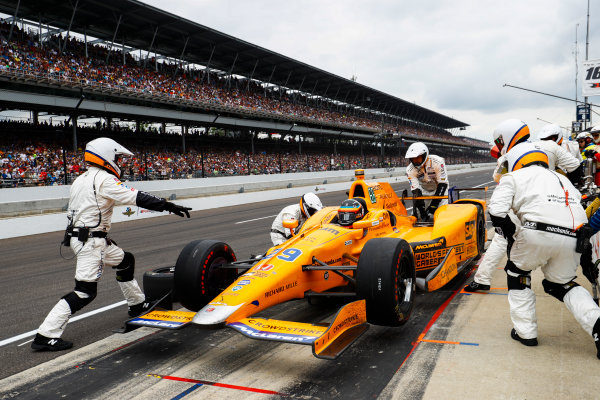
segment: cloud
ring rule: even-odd
[[[586,3],[578,0],[506,0],[502,2],[487,0],[427,0],[419,2],[336,0],[291,2],[268,0],[243,1],[189,0],[145,0],[150,4],[231,35],[347,78],[357,74],[360,83],[453,117],[472,125],[465,134],[490,140],[492,128],[504,118],[517,117],[536,127],[538,118],[549,119],[562,125],[569,125],[574,116],[575,103],[505,87],[504,83],[572,98],[575,94],[575,25],[579,23],[579,64],[584,58]],[[600,58],[600,6],[591,3],[590,41],[589,58]]]

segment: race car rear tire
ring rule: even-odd
[[[480,258],[483,254],[485,249],[486,231],[486,226],[483,209],[481,206],[478,206],[477,209],[478,210],[476,227],[477,241],[477,258]]]
[[[236,260],[235,254],[228,244],[214,240],[199,240],[188,243],[181,252],[176,262],[174,276],[174,287],[178,295],[180,303],[186,308],[192,311],[198,311],[225,289],[237,278],[237,271],[233,269],[220,269],[219,266]]]
[[[173,302],[177,301],[176,291],[174,289],[174,267],[161,267],[150,271],[146,271],[143,276],[143,289],[147,300],[157,300],[163,298],[170,290],[171,294],[168,302],[157,305],[166,308],[170,308],[169,304]]]
[[[387,326],[400,326],[407,322],[411,314],[413,308],[416,289],[416,276],[414,256],[410,245],[404,239],[388,238],[377,238],[368,241],[364,247],[359,259],[357,267],[356,284],[358,298],[366,300],[367,321],[372,324]]]

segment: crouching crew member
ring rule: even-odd
[[[284,207],[272,223],[271,232],[271,239],[274,246],[284,243],[287,240],[292,236],[291,231],[283,226],[283,220],[298,220],[298,226],[294,229],[296,234],[307,220],[307,219],[323,208],[322,202],[317,195],[311,192],[308,192],[303,195],[298,203]]]
[[[61,339],[69,318],[75,313],[91,302],[96,296],[98,283],[106,266],[116,269],[116,278],[129,307],[128,312],[131,317],[141,314],[150,307],[134,276],[135,259],[132,253],[125,252],[108,238],[114,206],[118,204],[127,205],[134,205],[156,211],[168,211],[182,217],[190,217],[189,212],[190,208],[180,206],[142,191],[128,187],[120,181],[121,171],[118,159],[123,156],[133,156],[131,152],[110,138],[98,138],[87,143],[84,157],[89,169],[74,181],[71,188],[68,209],[69,222],[63,244],[70,246],[77,258],[74,290],[62,297],[49,313],[38,329],[31,347],[35,350],[59,351],[71,348],[74,343]]]
[[[562,301],[587,333],[597,338],[600,331],[600,309],[593,300],[589,292],[574,282],[580,257],[576,250],[576,228],[588,221],[585,212],[580,203],[581,195],[566,177],[548,169],[548,157],[539,147],[530,143],[522,143],[507,151],[508,173],[502,178],[489,203],[489,211],[493,225],[508,241],[508,260],[506,267],[510,313],[513,326],[510,337],[528,346],[537,346],[537,323],[535,307],[535,295],[531,288],[531,271],[540,267],[544,275],[543,285],[545,292]],[[509,218],[508,214],[511,210],[517,215],[519,225]],[[597,355],[600,359],[600,345],[596,340]]]

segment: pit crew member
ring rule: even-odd
[[[299,231],[306,220],[323,208],[322,202],[316,194],[310,192],[303,195],[300,199],[299,203],[284,207],[272,223],[271,232],[271,239],[274,246],[284,243],[287,240],[292,236],[291,231],[283,226],[283,220],[298,220],[298,225],[295,229],[295,233]]]
[[[49,313],[39,327],[31,347],[35,350],[61,351],[71,348],[74,343],[60,339],[70,317],[96,298],[98,283],[105,267],[113,267],[116,271],[116,278],[129,307],[128,312],[131,317],[136,316],[148,309],[150,305],[134,277],[135,258],[131,252],[125,252],[108,237],[114,205],[119,204],[129,204],[157,211],[168,211],[182,217],[190,217],[189,212],[190,208],[180,206],[142,191],[128,187],[120,181],[121,171],[118,160],[122,156],[132,156],[131,152],[110,138],[99,138],[89,142],[86,146],[84,157],[89,169],[74,181],[71,188],[68,209],[69,222],[63,243],[70,246],[76,256],[75,287],[73,291],[62,297]]]
[[[406,169],[407,177],[409,181],[413,197],[430,196],[447,196],[447,191],[449,183],[445,166],[444,158],[434,155],[430,155],[427,146],[421,142],[417,142],[408,147],[405,157],[410,162]],[[415,206],[415,213],[420,220],[424,221],[428,221],[440,205],[447,204],[447,199],[431,199],[429,200],[417,200],[414,202]]]
[[[479,266],[472,282],[463,289],[468,292],[473,292],[481,290],[489,290],[493,273],[495,269],[500,263],[502,259],[507,253],[507,242],[505,238],[500,235],[494,235],[482,261]],[[568,152],[560,147],[554,142],[542,140],[534,143],[548,156],[549,169],[553,170],[557,167],[564,171],[567,171],[570,179],[573,179],[574,183],[578,183],[582,169],[579,162]],[[513,137],[518,136],[514,141],[514,145],[527,142],[530,135],[528,125],[517,119],[509,119],[498,125],[494,132],[496,147],[501,147],[504,151],[503,144],[510,142]],[[498,183],[503,175],[507,170],[507,156],[504,154],[498,158],[498,164],[493,174],[494,180]],[[510,213],[511,217],[515,215]]]
[[[583,160],[579,148],[578,144],[573,141],[568,140],[564,140],[563,135],[562,128],[556,124],[546,124],[541,130],[537,138],[542,141],[547,140],[556,142],[560,146],[566,150],[571,154],[581,163]]]
[[[548,169],[548,156],[532,143],[520,143],[507,153],[509,172],[502,178],[489,203],[489,211],[493,226],[508,240],[508,260],[506,266],[510,314],[513,325],[511,337],[527,346],[537,346],[537,323],[535,307],[535,294],[531,289],[531,271],[540,267],[544,275],[543,285],[545,292],[563,302],[586,332],[596,338],[600,335],[600,307],[594,302],[590,293],[574,281],[580,256],[575,250],[577,242],[575,228],[588,221],[585,212],[580,203],[581,196],[569,180],[562,175]],[[508,214],[511,209],[516,215],[521,226],[515,224]],[[596,339],[597,355],[600,359],[600,343]]]

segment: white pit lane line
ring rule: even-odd
[[[77,321],[100,313],[117,307],[126,304],[125,300],[94,310],[72,318],[69,321],[69,323]],[[27,338],[36,334],[38,329],[31,331],[9,338],[0,341],[0,347],[4,346],[11,343]],[[18,345],[20,346],[29,342],[34,339],[32,339]]]
[[[249,222],[251,222],[268,218],[276,217],[278,214],[274,215],[273,215],[262,217],[257,218],[248,220],[235,222],[235,224],[241,224]]]

